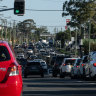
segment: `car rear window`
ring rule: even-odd
[[[40,63],[38,62],[29,62],[28,61],[27,66],[40,66]]]
[[[0,63],[2,61],[6,61],[10,60],[10,56],[8,51],[6,47],[4,46],[0,46]]]
[[[66,60],[65,63],[67,65],[74,65],[75,61],[75,59],[69,59],[71,60]]]

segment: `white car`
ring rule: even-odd
[[[27,49],[26,52],[30,54],[30,53],[33,54],[33,50],[31,49]]]
[[[62,78],[68,75],[71,76],[71,69],[73,66],[76,60],[77,59],[79,58],[65,58],[62,63],[60,67],[60,78]]]
[[[19,53],[16,58],[19,59],[20,59],[24,58],[24,54],[23,53]]]
[[[46,52],[44,49],[40,49],[39,54],[43,55],[47,53]]]
[[[71,78],[77,77],[76,78],[80,76],[80,66],[81,58],[80,58],[76,59],[76,60],[71,70]]]
[[[89,61],[85,69],[85,76],[91,79],[96,79],[96,52],[91,53],[93,54],[89,54]]]

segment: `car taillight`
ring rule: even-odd
[[[86,64],[82,64],[82,68],[84,65]]]
[[[93,66],[96,67],[96,63],[93,63]]]
[[[9,76],[14,76],[19,75],[19,71],[17,66],[16,65],[12,65],[14,66],[10,67],[10,72]]]
[[[78,68],[80,66],[75,66]]]
[[[66,64],[63,64],[63,66],[66,66]]]

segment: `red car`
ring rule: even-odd
[[[22,79],[22,69],[21,67],[16,60],[15,57],[12,47],[5,41],[0,41],[0,96],[21,96],[22,94],[22,86],[23,84]]]

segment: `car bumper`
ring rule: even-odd
[[[22,92],[22,80],[19,79],[21,78],[15,78],[18,76],[11,76],[13,77],[9,77],[6,83],[0,83],[0,96],[20,96],[20,95]]]
[[[63,72],[64,75],[69,76],[71,75],[71,72]]]

